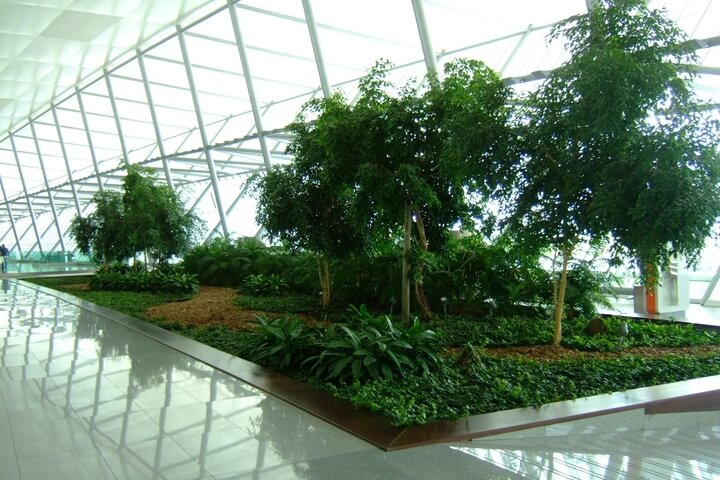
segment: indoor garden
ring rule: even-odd
[[[291,128],[293,163],[250,178],[248,191],[257,197],[257,220],[269,240],[219,238],[198,246],[203,224],[171,189],[157,186],[150,171],[130,166],[121,193],[99,192],[93,214],[75,220],[71,229],[81,251],[96,258],[99,271],[90,279],[36,280],[43,284],[118,310],[314,385],[361,408],[382,413],[397,425],[418,424],[720,374],[720,335],[676,322],[627,319],[597,314],[614,287],[613,265],[634,265],[639,282],[651,288],[675,256],[695,263],[720,214],[720,130],[711,110],[694,96],[691,85],[696,56],[678,27],[640,0],[599,1],[589,14],[568,19],[554,28],[549,41],[564,42],[571,57],[535,90],[522,96],[504,84],[499,75],[478,60],[458,59],[426,78],[395,84],[391,64],[381,59],[370,69],[353,101],[338,93],[308,102]]]

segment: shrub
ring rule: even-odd
[[[243,296],[237,298],[234,303],[244,309],[272,312],[289,313],[310,313],[317,312],[320,308],[319,299],[306,295],[289,295],[281,297]]]
[[[180,272],[171,272],[167,273],[161,270],[150,272],[132,269],[123,274],[116,271],[100,272],[90,280],[90,286],[91,290],[109,290],[143,292],[153,292],[179,294],[186,293],[196,293],[199,288],[198,279],[193,275]]]
[[[161,271],[148,276],[152,279],[151,284],[151,291],[157,291],[167,293],[196,293],[199,289],[199,284],[196,276],[185,273],[165,273]]]
[[[441,363],[436,334],[431,330],[425,329],[416,317],[411,327],[395,325],[388,316],[373,317],[363,308],[354,311],[358,314],[357,325],[343,324],[333,325],[320,340],[318,346],[319,353],[306,359],[304,363],[310,366],[310,372],[319,380],[359,380],[367,378],[382,378],[391,379],[408,371],[421,371],[428,372]]]
[[[197,275],[200,282],[205,285],[226,286],[237,286],[247,274],[260,251],[266,248],[261,242],[254,239],[242,239],[235,242],[220,238],[215,238],[211,242],[195,247],[183,257],[183,263],[185,270],[189,273]]]
[[[294,370],[307,357],[312,341],[316,336],[315,331],[305,326],[303,321],[292,315],[288,315],[274,319],[269,319],[264,316],[259,316],[257,320],[257,330],[253,332],[245,353],[249,360],[280,371]]]
[[[331,270],[333,278],[332,293],[334,303],[346,305],[351,304],[361,304],[372,305],[376,307],[389,307],[391,298],[400,299],[402,249],[394,245],[380,248],[371,255],[355,255],[331,262]],[[395,309],[400,309],[398,304]]]
[[[236,287],[241,286],[248,277],[254,275],[277,275],[285,281],[288,289],[295,292],[308,293],[317,291],[317,268],[315,260],[311,255],[303,253],[293,254],[283,247],[268,247],[255,238],[243,238],[233,241],[217,238],[209,243],[196,247],[183,257],[183,266],[187,272],[198,276],[200,282],[205,285]]]
[[[427,296],[435,301],[436,308],[441,307],[438,300],[443,296],[449,299],[451,308],[458,310],[487,312],[486,302],[492,298],[498,308],[498,314],[510,314],[515,312],[515,307],[519,302],[534,304],[547,301],[546,292],[549,292],[550,277],[546,271],[541,268],[538,255],[528,255],[509,241],[502,237],[493,243],[488,243],[482,235],[476,234],[450,243],[441,254],[438,268],[427,276],[425,284]]]
[[[254,274],[246,277],[242,283],[241,293],[248,294],[254,296],[277,296],[284,292],[287,288],[287,283],[279,275],[275,274],[266,275],[264,274]]]
[[[598,271],[593,268],[592,262],[586,261],[579,261],[568,273],[567,284],[565,296],[565,310],[569,318],[576,315],[588,317],[597,314],[597,304],[606,307],[612,306],[607,299],[612,285],[617,282],[617,278],[611,273]]]

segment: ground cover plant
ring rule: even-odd
[[[145,314],[146,310],[154,306],[180,301],[188,298],[187,294],[152,292],[124,291],[91,291],[89,285],[93,277],[83,276],[77,277],[35,278],[27,278],[26,281],[57,290],[72,294],[90,302],[112,309],[143,320],[150,320]]]
[[[171,294],[190,294],[198,291],[199,283],[196,276],[185,272],[179,268],[168,265],[148,272],[143,265],[138,265],[138,268],[129,268],[121,265],[117,268],[107,268],[98,272],[90,281],[90,289],[97,291],[122,291],[155,292]]]
[[[432,320],[407,326],[397,317],[359,307],[347,309],[331,321],[324,321],[322,317],[288,313],[272,318],[257,315],[257,311],[248,312],[254,321],[240,328],[209,317],[200,322],[185,320],[187,297],[155,293],[125,292],[95,292],[77,287],[88,283],[86,279],[32,279],[37,283],[56,288],[148,321],[224,351],[250,360],[310,383],[352,403],[359,408],[379,412],[398,425],[418,424],[519,407],[537,406],[552,402],[720,374],[720,338],[716,333],[673,322],[630,321],[629,334],[619,342],[621,318],[603,318],[605,332],[588,335],[590,320],[581,316],[567,322],[562,347],[551,347],[553,319],[549,317],[512,316],[487,318],[483,315],[436,315]],[[147,315],[150,306],[165,308],[163,316]],[[228,307],[247,312],[230,300]]]

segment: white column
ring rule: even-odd
[[[176,28],[184,64],[195,111],[204,151],[208,165],[209,172],[221,225],[223,229],[223,233],[226,238],[230,237],[225,211],[222,204],[217,174],[211,150],[209,147],[205,126],[197,92],[195,85],[192,69],[188,54],[183,32],[179,24]]]
[[[314,16],[310,0],[302,0],[303,7],[307,26],[308,28],[320,80],[321,86],[324,96],[330,96],[331,92],[330,83],[328,79],[325,66]]]
[[[27,204],[30,216],[30,220],[36,237],[36,244],[41,255],[44,254],[41,242],[41,238],[35,222],[36,216],[29,196],[24,177],[13,135],[9,133],[9,137],[15,158],[24,194]]]

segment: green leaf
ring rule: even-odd
[[[352,357],[343,357],[345,358],[340,358],[334,362],[332,368],[328,374],[329,378],[338,378],[345,367],[352,359]]]

